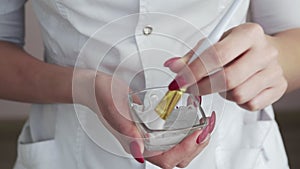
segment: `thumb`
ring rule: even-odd
[[[140,142],[134,141],[132,141],[129,146],[130,146],[130,151],[132,155],[138,162],[143,163],[144,163],[144,158],[142,153],[143,151],[143,147],[141,150],[141,147],[139,143]]]
[[[125,151],[133,156],[138,162],[143,163],[144,161],[143,154],[144,150],[144,146],[143,139],[138,130],[135,124],[132,120],[126,118],[121,115],[119,117],[115,117],[119,115],[113,115],[110,119],[110,120],[105,119],[102,121],[109,130],[117,139],[122,146]]]
[[[126,151],[132,155],[138,162],[143,163],[144,163],[144,159],[143,155],[144,149],[144,145],[143,138],[138,130],[134,120],[131,119],[130,112],[130,107],[128,110],[127,117],[123,113],[123,117],[118,117],[117,120],[118,121],[116,125],[118,125],[120,134],[118,133],[121,138],[117,136],[118,139],[125,150]],[[135,95],[131,95],[132,101],[135,103],[140,104],[142,103],[139,97]]]

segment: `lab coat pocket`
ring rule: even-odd
[[[216,149],[216,161],[217,169],[271,169],[267,166],[266,159],[266,158],[264,150],[260,148],[242,148],[232,149],[220,148],[220,147]]]
[[[269,157],[264,148],[264,144],[272,128],[273,120],[267,121],[254,121],[246,123],[241,126],[240,134],[237,134],[236,137],[239,137],[237,142],[233,143],[236,144],[231,146],[229,142],[228,145],[218,147],[216,150],[216,163],[218,169],[269,169],[267,164]],[[231,136],[234,137],[236,136]]]
[[[242,134],[241,134],[242,136],[240,142],[240,147],[245,148],[261,148],[266,140],[266,139],[270,133],[271,130],[273,125],[273,120],[269,120],[267,121],[257,121],[248,123],[243,125]]]
[[[36,142],[32,142],[28,139],[28,135],[25,135],[25,131],[27,127],[25,127],[21,135],[20,136],[18,146],[18,157],[14,169],[51,169],[55,168],[58,169],[59,167],[59,158],[58,156],[59,154],[57,150],[56,141],[53,139],[45,140]]]

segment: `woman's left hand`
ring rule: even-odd
[[[180,88],[187,88],[194,93],[196,88],[199,95],[203,95],[218,92],[227,99],[235,102],[243,108],[253,111],[261,109],[277,101],[285,92],[287,88],[287,82],[283,74],[283,71],[277,59],[278,51],[272,44],[273,37],[265,35],[262,27],[257,24],[251,23],[246,23],[231,29],[224,34],[221,40],[206,50],[195,60],[190,65],[185,65],[195,52],[191,51],[181,58],[174,58],[166,62],[165,65],[178,74],[174,81],[168,86],[172,90],[176,90]],[[223,69],[209,76],[209,73],[221,68]]]

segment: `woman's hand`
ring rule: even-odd
[[[86,94],[76,96],[81,97],[78,102],[91,108],[95,112],[96,112],[99,118],[115,137],[119,140],[125,151],[133,155],[136,160],[142,163],[144,162],[144,158],[155,165],[164,168],[172,168],[176,166],[183,167],[187,165],[197,154],[201,152],[208,143],[208,139],[209,133],[214,129],[215,117],[214,112],[208,126],[206,129],[197,131],[187,137],[180,143],[173,148],[165,152],[154,152],[144,151],[143,141],[133,121],[130,120],[129,107],[127,102],[128,98],[129,88],[127,84],[121,80],[104,73],[99,72],[94,80],[95,85],[93,89],[91,85],[85,85],[90,89],[83,90]],[[92,101],[88,99],[93,97],[95,93],[96,100]],[[78,78],[79,80],[83,78]]]
[[[138,162],[143,163],[144,159],[142,153],[144,150],[143,140],[142,142],[141,137],[133,121],[131,120],[129,111],[128,100],[129,87],[126,83],[119,79],[110,75],[101,72],[97,72],[97,74],[91,72],[90,78],[77,78],[77,83],[82,83],[82,79],[90,79],[83,85],[77,85],[80,86],[85,86],[80,88],[82,94],[77,94],[79,100],[78,102],[88,107],[96,113],[98,117],[105,126],[118,140],[124,149],[127,153],[131,153]],[[82,91],[82,88],[86,89]]]
[[[216,118],[216,114],[213,112],[211,116],[212,117],[208,117],[208,125],[205,129],[198,131],[196,131],[187,137],[177,145],[165,152],[151,152],[145,151],[144,154],[149,157],[146,157],[147,161],[148,161],[164,169],[171,169],[175,167],[183,168],[187,167],[192,160],[200,153],[202,152],[205,147],[209,144],[209,140],[210,134],[213,130],[215,126]]]
[[[263,30],[258,24],[246,23],[232,29],[225,33],[220,41],[203,52],[200,57],[187,66],[185,65],[194,53],[193,50],[181,58],[174,58],[166,62],[165,65],[178,74],[174,81],[170,84],[169,88],[175,89],[187,87],[194,92],[196,83],[198,95],[203,95],[218,92],[229,100],[233,101],[244,108],[253,111],[261,109],[277,101],[285,92],[287,88],[287,82],[283,74],[282,69],[277,60],[278,54],[278,50],[270,43],[272,38],[265,35]],[[223,70],[217,72],[209,76],[210,73],[223,67]]]

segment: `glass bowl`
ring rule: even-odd
[[[146,149],[152,151],[156,151],[167,150],[171,148],[177,144],[181,141],[187,136],[192,133],[196,130],[202,129],[208,124],[206,116],[203,110],[200,105],[198,97],[192,94],[188,93],[182,93],[181,97],[173,109],[170,115],[165,120],[159,117],[159,113],[154,110],[168,91],[168,87],[156,87],[154,88],[150,88],[139,91],[134,91],[129,93],[129,103],[130,111],[132,119],[135,123],[142,137]]]

